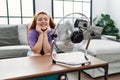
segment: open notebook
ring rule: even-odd
[[[72,53],[68,53],[54,54],[52,56],[53,60],[57,63],[59,63],[72,66],[77,66],[80,65],[78,66],[83,65],[91,63],[90,62],[89,58],[88,61],[85,57],[83,52],[70,52]]]

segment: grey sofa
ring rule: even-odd
[[[120,73],[120,42],[118,42],[106,39],[95,39],[91,40],[88,50],[88,54],[103,60],[108,62],[109,66],[108,74],[110,75],[111,74]],[[90,75],[90,76],[94,78],[99,77],[104,75],[104,70],[100,68],[95,68],[97,69],[93,69],[85,70],[86,73]],[[81,50],[84,50],[82,47]]]
[[[27,56],[27,52],[29,48],[29,47],[27,39],[27,28],[28,24],[22,24],[18,25],[0,25],[0,59],[12,58],[23,57]]]

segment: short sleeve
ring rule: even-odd
[[[48,35],[48,40],[50,44],[51,46],[52,44],[52,36],[54,32],[54,28],[53,30],[52,28]]]
[[[30,30],[28,32],[28,38],[29,44],[31,48],[34,46],[37,41],[38,37],[38,32],[34,29]]]

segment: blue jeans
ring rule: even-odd
[[[29,49],[27,53],[27,57],[28,56],[32,53],[34,52],[30,49]]]
[[[43,77],[38,77],[26,79],[24,80],[59,80],[59,76],[61,75],[58,74],[54,74],[56,75],[52,75]]]

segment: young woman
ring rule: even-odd
[[[54,24],[53,20],[47,13],[43,12],[39,12],[38,14],[34,16],[34,18],[32,22],[28,28],[28,40],[31,50],[30,49],[27,55],[30,56],[36,56],[47,55],[51,55],[52,39],[51,35],[53,34],[55,26],[55,22]],[[59,76],[57,77],[60,78],[56,80],[67,80],[64,78],[66,78],[63,74],[61,75],[53,75],[53,77]],[[48,79],[49,80],[51,76],[49,76]],[[47,80],[46,77],[45,80]],[[39,78],[37,79],[39,80]],[[53,80],[55,80],[54,78]]]
[[[46,55],[50,55],[51,53],[52,38],[51,35],[52,35],[54,31],[55,25],[52,18],[46,13],[44,12],[39,12],[36,16],[35,14],[32,24],[29,26],[28,31],[28,40],[31,50],[28,54],[30,56]]]

